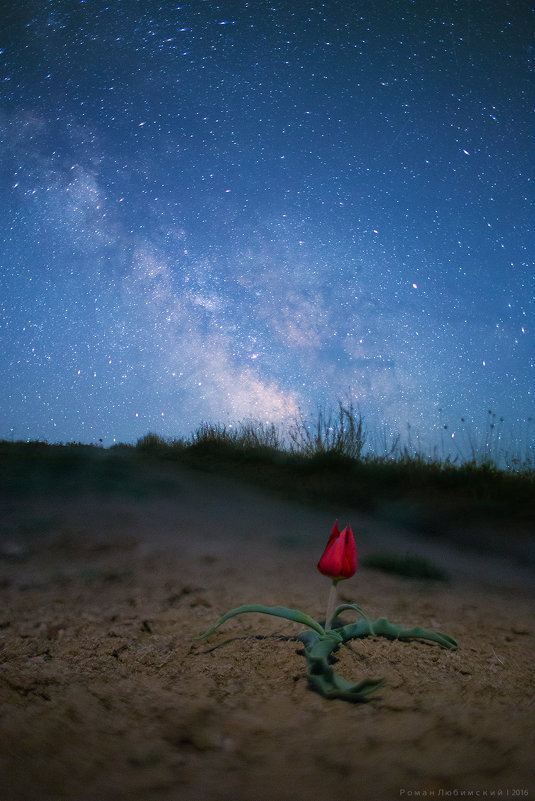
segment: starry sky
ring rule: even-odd
[[[0,388],[0,438],[130,443],[150,431],[169,437],[187,436],[203,421],[226,424],[250,418],[282,424],[344,399],[359,407],[371,429],[417,433],[425,443],[468,425],[474,435],[488,427],[490,409],[517,433],[524,431],[533,410],[532,270],[530,240],[532,163],[529,4],[523,0],[346,0],[283,2],[279,0],[154,2],[142,0],[12,0],[1,5],[0,54],[2,382]]]

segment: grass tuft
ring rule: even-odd
[[[311,422],[301,417],[290,427],[288,434],[291,443],[290,451],[306,457],[330,457],[346,459],[359,461],[362,457],[367,437],[367,433],[361,413],[355,409],[351,402],[346,406],[339,401],[337,412],[329,412],[324,409],[320,409],[316,420]]]

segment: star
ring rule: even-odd
[[[116,4],[76,4],[68,11],[33,5],[5,14],[6,41],[0,52],[3,86],[2,218],[3,336],[0,436],[57,441],[134,442],[149,431],[171,437],[187,436],[203,421],[267,420],[284,427],[301,411],[310,416],[321,406],[334,408],[345,395],[361,409],[370,429],[405,432],[409,423],[430,452],[441,438],[441,414],[452,426],[462,418],[473,420],[474,436],[487,430],[486,407],[495,409],[520,439],[533,412],[531,331],[530,234],[531,83],[524,57],[529,45],[527,10],[472,5],[468,19],[462,3],[443,9],[398,0],[350,14],[346,3],[317,6],[207,3],[157,4],[148,14],[133,0]]]

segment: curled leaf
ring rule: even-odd
[[[370,634],[374,634],[373,624],[362,608],[356,604],[342,604],[337,607],[333,614],[331,620],[331,624],[341,612],[346,611],[355,611],[363,617],[368,624],[370,630]]]
[[[349,682],[337,675],[329,661],[332,652],[336,650],[343,641],[341,635],[335,630],[331,630],[320,636],[311,631],[301,633],[298,638],[305,646],[305,657],[307,661],[307,668],[306,675],[310,688],[329,700],[338,699],[354,702],[365,702],[369,700],[367,696],[383,685],[383,679],[366,679],[358,683]]]
[[[240,614],[249,613],[259,613],[271,615],[292,621],[300,623],[309,627],[319,634],[323,634],[324,631],[320,624],[312,618],[301,611],[277,606],[270,607],[258,604],[246,604],[233,609],[222,616],[214,625],[197,639],[202,639],[207,637],[220,627],[224,623],[231,618]]]
[[[420,627],[415,627],[408,629],[404,628],[400,625],[391,623],[385,618],[381,618],[375,621],[363,620],[353,623],[335,630],[341,635],[344,642],[353,639],[368,636],[382,636],[392,639],[420,639],[435,642],[442,647],[452,650],[457,649],[457,642],[452,638],[444,634],[427,630]]]

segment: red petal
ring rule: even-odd
[[[357,564],[356,548],[353,534],[350,527],[344,528],[342,532],[338,531],[337,523],[335,523],[325,550],[318,564],[318,570],[323,574],[336,579],[349,578],[355,573]]]

